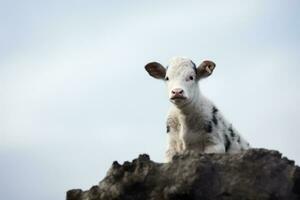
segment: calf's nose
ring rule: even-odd
[[[182,95],[183,93],[183,89],[179,88],[176,88],[171,91],[173,95]]]

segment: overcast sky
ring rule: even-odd
[[[277,149],[284,155],[300,164],[300,133],[298,129],[300,114],[299,74],[300,54],[300,2],[296,0],[282,1],[278,0],[228,1],[131,1],[58,1],[0,1],[0,188],[1,198],[7,200],[29,199],[34,200],[64,199],[66,191],[73,188],[87,189],[101,180],[114,160],[121,162],[132,159],[143,153],[147,153],[157,162],[162,162],[166,145],[165,120],[169,104],[164,83],[153,79],[144,70],[144,65],[151,61],[157,61],[165,65],[172,56],[190,57],[198,65],[205,59],[212,59],[217,65],[213,75],[200,83],[202,93],[211,99],[249,142],[253,147]]]

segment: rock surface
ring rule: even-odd
[[[199,154],[188,152],[174,157],[172,162],[168,163],[156,163],[150,160],[149,156],[145,154],[140,156],[131,162],[125,162],[122,166],[115,161],[109,170],[106,177],[97,185],[86,191],[78,189],[71,190],[67,192],[67,200],[220,200],[288,200],[300,199],[300,168],[294,165],[294,162],[282,157],[279,152],[262,149],[251,149],[242,153],[232,155],[226,154]]]

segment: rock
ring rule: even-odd
[[[191,152],[186,152],[180,155],[176,155],[170,163],[156,163],[150,160],[149,156],[145,154],[140,156],[131,162],[125,162],[122,166],[117,162],[113,163],[106,176],[98,185],[94,186],[89,191],[75,190],[71,190],[67,192],[67,200],[220,200],[289,200],[300,199],[300,168],[294,165],[294,162],[282,157],[278,151],[274,151],[262,149],[252,149],[238,154],[199,154]]]

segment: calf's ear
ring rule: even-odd
[[[160,63],[156,62],[150,62],[152,63],[148,63],[145,67],[145,69],[149,74],[151,76],[158,79],[164,79],[166,74],[166,70]]]
[[[216,66],[217,65],[213,62],[208,60],[203,61],[199,66],[198,66],[196,71],[197,75],[197,79],[205,78],[211,75]]]

